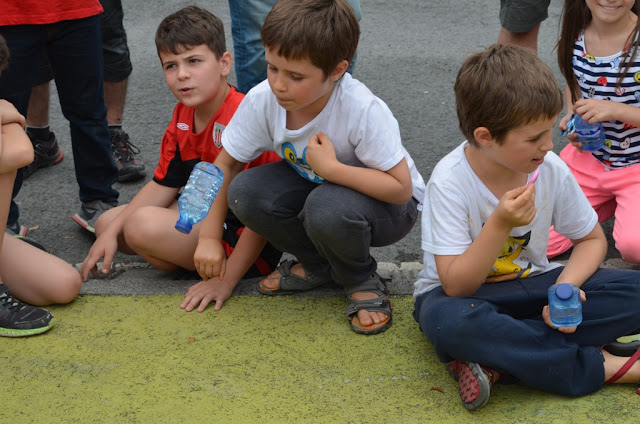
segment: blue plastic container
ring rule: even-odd
[[[205,218],[223,182],[224,176],[223,172],[216,166],[211,163],[202,161],[195,165],[181,195],[178,200],[179,218],[174,227],[179,231],[186,234],[191,231],[192,226]]]
[[[567,283],[559,283],[551,286],[548,290],[548,302],[551,321],[554,326],[559,327],[570,327],[579,325],[582,321],[582,303],[580,297],[580,289],[575,285]]]
[[[581,149],[588,151],[596,151],[603,147],[605,140],[605,133],[601,122],[599,122],[592,125],[585,121],[577,114],[574,114],[574,128],[577,135],[577,139],[582,145]]]

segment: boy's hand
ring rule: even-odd
[[[543,319],[546,324],[553,329],[557,329],[559,331],[568,334],[576,332],[577,326],[567,327],[558,327],[554,326],[551,322],[549,310],[549,305],[544,305],[542,313]],[[580,289],[580,297],[583,304],[586,300],[586,295],[584,291]]]
[[[536,213],[535,200],[535,184],[516,188],[505,193],[502,197],[493,213],[504,226],[511,228],[527,225],[534,219]]]
[[[13,104],[4,99],[0,99],[0,115],[2,124],[16,123],[20,124],[24,128],[26,124],[25,117],[19,113]]]
[[[180,306],[183,309],[188,312],[192,311],[198,304],[197,312],[203,312],[211,301],[215,301],[214,311],[219,311],[222,307],[224,302],[230,297],[235,285],[226,283],[217,277],[211,279],[202,281],[189,287],[186,295]]]
[[[226,267],[226,255],[223,247],[220,241],[208,238],[200,238],[194,254],[194,261],[195,269],[203,280],[207,280],[215,277],[224,278],[224,275]]]
[[[325,133],[319,132],[318,134],[314,134],[310,139],[306,149],[305,160],[315,173],[321,177],[327,179],[327,177],[330,173],[331,165],[337,162],[335,150],[331,141]]]
[[[94,277],[98,277],[97,262],[102,258],[104,258],[101,271],[105,275],[109,273],[114,258],[118,248],[117,237],[111,237],[108,233],[104,233],[98,237],[92,246],[89,253],[82,263],[80,272],[83,281],[87,282],[89,272],[91,272]]]
[[[573,133],[565,135],[571,144],[582,152],[583,150],[581,149],[582,145],[582,143],[578,142],[577,139],[578,135],[574,132]],[[559,128],[563,131],[567,130],[568,126],[567,126],[569,121],[573,115],[573,113],[568,113],[568,114],[564,116],[561,120],[559,124]]]

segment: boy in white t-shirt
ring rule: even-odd
[[[220,227],[228,206],[245,225],[263,236],[278,249],[294,255],[297,260],[281,262],[276,271],[260,283],[260,292],[267,294],[291,293],[334,282],[344,287],[350,302],[346,312],[352,329],[358,333],[373,334],[386,330],[391,324],[391,307],[384,284],[376,273],[376,262],[370,253],[370,246],[384,246],[398,241],[410,231],[417,219],[419,200],[423,198],[424,182],[409,155],[402,145],[397,122],[386,104],[346,72],[358,45],[359,25],[353,10],[346,0],[279,0],[266,18],[261,32],[268,66],[268,78],[247,94],[222,136],[223,149],[215,163],[225,172],[225,181],[208,216],[203,223],[195,260],[202,273],[224,273],[224,255],[220,246]],[[237,174],[241,167],[264,151],[274,151],[286,160]]]
[[[532,387],[564,395],[577,396],[596,391],[606,382],[637,382],[640,378],[639,352],[628,361],[629,369],[615,375],[629,359],[613,355],[606,350],[610,342],[640,329],[640,272],[599,268],[607,249],[605,238],[595,213],[565,164],[552,150],[552,129],[562,108],[562,94],[551,70],[533,52],[519,47],[496,45],[467,58],[458,74],[455,90],[460,129],[467,140],[441,160],[435,168],[427,185],[422,218],[422,244],[425,267],[415,285],[415,319],[433,345],[438,356],[458,382],[464,406],[468,409],[479,408],[487,402],[492,385],[505,373]],[[573,283],[581,288],[583,320],[579,326],[555,328],[549,319],[547,289],[555,283]],[[548,262],[546,255],[550,225],[574,242],[575,247],[565,266]],[[526,184],[536,171],[540,172],[537,181]]]

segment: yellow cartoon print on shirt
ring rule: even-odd
[[[527,262],[524,267],[516,263],[525,247],[528,245],[531,237],[531,230],[524,235],[520,236],[510,236],[503,246],[500,254],[494,264],[485,282],[497,282],[520,278],[525,278],[531,270],[532,266],[531,262]],[[522,263],[522,259],[518,262]]]

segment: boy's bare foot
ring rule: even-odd
[[[273,290],[277,290],[279,287],[279,281],[282,276],[279,270],[277,268],[268,276],[262,281],[262,285],[269,289]],[[298,263],[290,267],[291,273],[301,278],[305,278],[306,277],[304,269],[300,263]]]
[[[370,326],[374,324],[378,324],[386,321],[389,317],[387,314],[379,312],[370,312],[364,309],[360,309],[357,313],[358,319],[360,323],[364,326]],[[351,298],[355,300],[366,300],[373,299],[379,297],[378,293],[366,291],[361,292],[355,292],[351,294]]]
[[[364,326],[370,326],[374,324],[378,324],[386,321],[389,317],[387,314],[379,312],[370,312],[364,309],[362,309],[357,312],[359,322]],[[279,289],[279,282],[282,275],[278,269],[276,269],[260,283],[265,287],[273,291]],[[376,298],[380,295],[373,292],[364,291],[360,292],[355,292],[350,296],[355,300],[367,300]],[[305,278],[306,276],[305,271],[302,264],[298,263],[291,266],[290,271],[293,274],[301,278]]]

